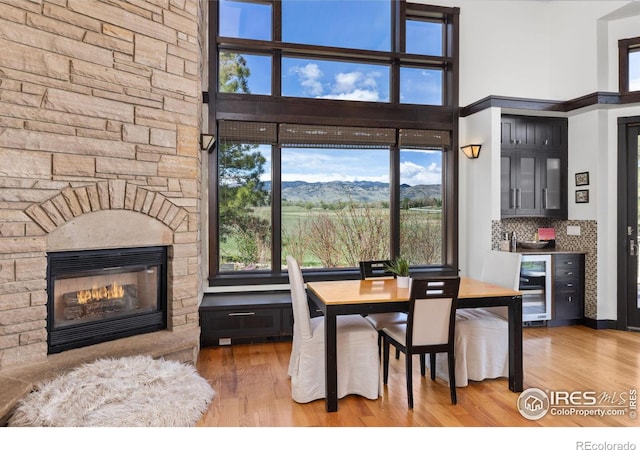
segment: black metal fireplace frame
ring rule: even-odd
[[[47,290],[48,294],[47,309],[48,353],[51,354],[130,336],[167,329],[167,246],[151,247],[126,248],[57,252],[47,253]],[[158,311],[138,313],[134,315],[107,319],[58,328],[54,327],[54,313],[53,284],[57,277],[83,272],[97,271],[107,268],[127,267],[138,265],[154,265],[159,267],[158,306]]]

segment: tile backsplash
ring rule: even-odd
[[[577,251],[585,253],[585,318],[597,319],[597,239],[597,222],[590,220],[559,220],[539,218],[507,218],[492,221],[492,248],[497,250],[504,234],[515,232],[519,241],[532,240],[538,228],[554,228],[556,235],[556,250]],[[567,234],[567,227],[574,227],[579,227],[579,235]],[[577,232],[577,228],[572,229]]]

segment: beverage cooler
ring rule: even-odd
[[[551,282],[552,278],[551,255],[527,254],[523,254],[522,257],[520,277],[520,285],[519,289],[523,294],[523,322],[539,321],[551,319]]]

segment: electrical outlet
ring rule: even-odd
[[[567,235],[580,236],[581,233],[580,226],[567,226],[567,231],[566,229]]]

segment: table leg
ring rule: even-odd
[[[522,299],[521,298],[514,298],[514,301],[510,302],[509,311],[509,323],[508,327],[509,337],[509,390],[516,392],[523,392],[523,358],[522,321]]]
[[[326,394],[326,408],[327,412],[336,412],[338,408],[337,375],[337,334],[336,315],[330,307],[327,306],[324,319],[325,335],[325,372]]]

